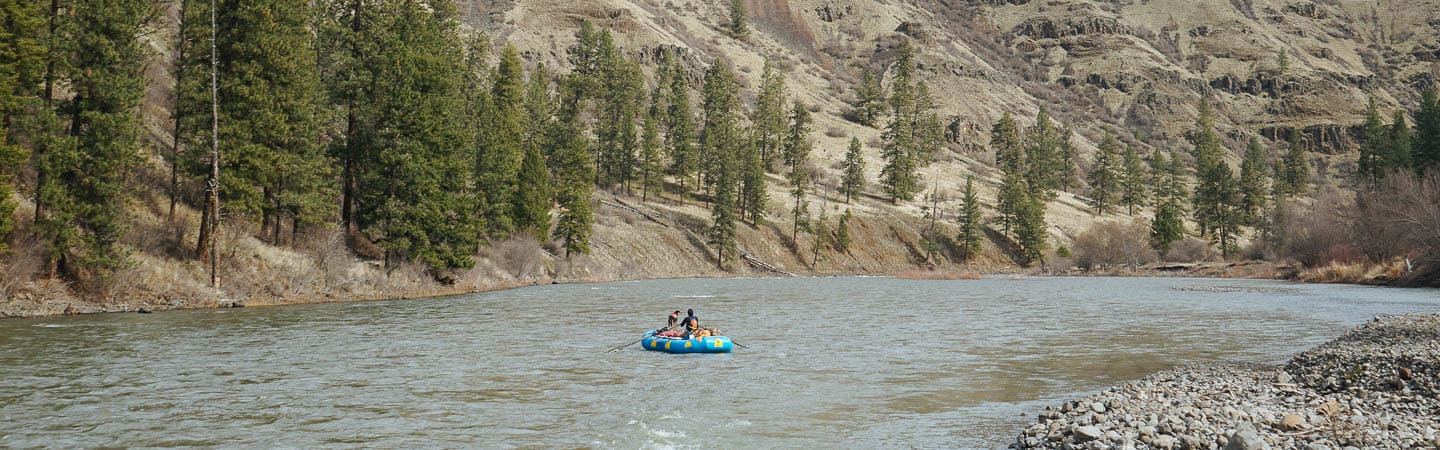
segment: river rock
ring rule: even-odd
[[[1269,445],[1258,434],[1252,426],[1242,426],[1239,430],[1229,436],[1228,440],[1224,448],[1226,450],[1270,450]]]
[[[1094,426],[1084,426],[1075,428],[1075,436],[1078,442],[1086,442],[1102,438],[1104,434],[1100,429]]]
[[[1100,402],[1092,402],[1090,405],[1091,410],[1098,414],[1102,414],[1106,412],[1106,408],[1104,404]]]
[[[1280,420],[1280,428],[1289,431],[1297,431],[1305,424],[1305,420],[1301,416],[1294,414],[1287,414]]]

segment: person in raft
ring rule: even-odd
[[[656,331],[655,335],[659,337],[665,337],[678,338],[684,334],[679,330],[681,318],[680,316],[681,310],[676,310],[667,316],[667,326]]]
[[[710,335],[709,330],[701,328],[698,322],[698,318],[694,313],[693,309],[688,309],[687,311],[688,315],[682,322],[686,330],[684,337],[686,339],[693,339],[705,337]]]

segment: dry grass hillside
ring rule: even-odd
[[[802,234],[793,242],[783,178],[770,176],[770,221],[740,228],[740,247],[750,256],[726,271],[717,269],[701,235],[710,218],[707,206],[671,193],[648,202],[622,192],[597,192],[593,254],[557,258],[553,245],[519,237],[482,248],[475,269],[454,275],[452,284],[440,285],[414,267],[386,268],[353,255],[335,230],[310,230],[274,247],[255,239],[251,225],[231,222],[221,237],[223,290],[206,288],[205,270],[189,258],[199,214],[183,205],[174,220],[166,221],[164,150],[169,148],[169,39],[174,30],[174,5],[166,1],[147,74],[149,89],[144,109],[149,164],[136,175],[128,246],[136,263],[97,286],[70,286],[15,272],[0,277],[0,317],[84,312],[433,295],[538,283],[659,277],[797,274],[894,274],[930,270],[952,274],[1017,271],[1014,246],[992,229],[980,255],[966,260],[946,238],[928,250],[922,242],[922,201],[893,205],[878,196],[878,185],[847,206],[834,194],[846,145],[853,136],[865,144],[868,179],[880,179],[880,131],[846,119],[862,68],[887,69],[902,39],[918,42],[920,74],[938,98],[950,145],[922,172],[941,212],[937,234],[954,237],[956,200],[967,175],[974,175],[990,218],[999,176],[987,147],[990,124],[1007,111],[1027,126],[1042,105],[1075,133],[1082,169],[1106,127],[1143,149],[1189,150],[1184,141],[1202,94],[1215,100],[1219,125],[1233,153],[1248,136],[1258,134],[1274,149],[1292,126],[1305,132],[1319,169],[1338,180],[1354,169],[1354,129],[1371,94],[1386,108],[1415,106],[1418,90],[1440,80],[1440,4],[1431,0],[1317,1],[1047,0],[745,0],[753,33],[743,41],[727,36],[728,2],[701,0],[458,0],[468,29],[490,34],[497,46],[513,42],[528,62],[568,69],[564,54],[582,20],[613,31],[620,46],[650,64],[665,46],[682,57],[696,86],[707,65],[720,59],[736,66],[747,101],[752,101],[765,57],[779,61],[790,93],[814,111],[815,160],[830,198],[811,198],[812,210],[825,209],[831,227],[846,208],[854,213],[850,248],[814,250],[815,237]],[[1098,221],[1131,220],[1122,214],[1093,215],[1082,196],[1062,192],[1046,214],[1055,243],[1066,244]],[[21,241],[0,267],[26,267],[25,258],[38,259],[39,244]],[[17,222],[29,223],[33,207],[18,195]]]

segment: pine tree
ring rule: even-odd
[[[995,164],[1003,171],[1020,173],[1024,171],[1025,161],[1025,155],[1024,144],[1021,138],[1018,126],[1008,111],[992,126],[990,146],[995,153]]]
[[[605,185],[624,184],[628,191],[629,183],[633,178],[634,168],[640,143],[636,119],[640,112],[644,85],[644,79],[637,60],[619,54],[618,50],[608,50],[601,63],[604,68],[604,90],[600,119],[596,125],[596,133],[600,148],[598,162],[601,183]]]
[[[316,54],[310,3],[302,0],[264,0],[243,2],[223,1],[216,8],[218,27],[216,38],[220,105],[219,138],[222,149],[220,195],[227,211],[260,218],[260,236],[278,245],[284,221],[288,218],[294,234],[296,225],[321,223],[330,217],[334,186],[329,182],[331,163],[325,156],[318,131],[322,123]],[[205,165],[189,169],[193,178],[203,179],[209,176],[207,155]],[[208,133],[197,133],[203,148],[210,148]],[[202,101],[194,102],[209,107],[208,89]],[[208,121],[208,113],[196,117]]]
[[[1287,152],[1284,158],[1284,179],[1286,186],[1286,192],[1290,194],[1297,194],[1304,191],[1309,182],[1309,161],[1305,144],[1298,129],[1291,128],[1290,133],[1290,139]]]
[[[790,125],[784,144],[784,161],[788,170],[787,178],[792,188],[791,193],[795,203],[794,214],[795,223],[792,232],[792,241],[796,240],[802,224],[802,214],[808,216],[808,206],[805,200],[805,194],[811,186],[812,175],[807,165],[812,145],[810,141],[810,114],[797,99],[794,104],[788,121]]]
[[[926,112],[934,105],[922,83],[916,83],[914,51],[907,40],[899,48],[900,55],[894,66],[894,79],[890,101],[892,112],[891,119],[885,131],[882,152],[885,164],[881,171],[881,182],[893,202],[912,199],[921,188],[921,178],[917,171],[928,162],[934,151],[934,132],[928,128],[939,123]]]
[[[1120,180],[1121,186],[1121,195],[1120,202],[1127,207],[1128,214],[1134,216],[1136,207],[1146,204],[1149,192],[1148,188],[1144,163],[1133,146],[1127,146],[1123,162]]]
[[[843,164],[843,173],[839,191],[846,196],[846,203],[849,204],[852,198],[861,194],[865,186],[864,172],[865,162],[860,141],[857,137],[852,137]]]
[[[353,0],[323,0],[315,3],[318,74],[325,91],[328,105],[321,110],[333,112],[336,123],[325,133],[336,136],[330,145],[329,154],[339,162],[341,227],[348,237],[358,231],[357,203],[361,168],[367,161],[361,161],[371,145],[362,139],[370,134],[364,128],[369,119],[375,66],[371,65],[379,58],[375,51],[385,30],[374,27],[381,8],[367,7]],[[200,77],[186,77],[178,80],[180,116],[186,119],[197,118],[200,114],[183,111],[185,107],[197,108],[199,100],[194,87],[186,88],[187,83],[193,85]],[[193,46],[181,53],[189,60],[208,57],[209,51],[197,52],[194,47],[201,38],[181,36],[186,40],[181,44]],[[185,0],[188,5],[184,9],[188,18],[198,6],[209,7],[203,1]],[[185,24],[181,30],[198,32],[196,24]],[[209,30],[208,11],[202,27]],[[203,113],[205,122],[209,120],[208,110]],[[188,124],[178,130],[194,129]],[[202,61],[196,60],[186,64],[198,64]]]
[[[1432,86],[1423,92],[1419,110],[1415,115],[1415,132],[1411,160],[1418,174],[1433,168],[1440,168],[1440,95]]]
[[[514,198],[511,204],[513,211],[510,216],[514,218],[515,229],[532,231],[534,236],[542,240],[550,233],[550,210],[552,205],[550,187],[551,182],[544,157],[541,153],[540,145],[525,144],[526,151],[519,176]]]
[[[1123,161],[1120,153],[1119,144],[1111,133],[1107,130],[1097,152],[1096,159],[1092,166],[1088,179],[1091,190],[1090,198],[1097,214],[1105,214],[1108,207],[1114,203],[1122,188],[1121,170]]]
[[[965,189],[962,195],[960,210],[957,218],[960,228],[957,238],[967,259],[980,253],[983,233],[982,213],[978,198],[973,185],[973,176],[967,176]]]
[[[1267,204],[1267,163],[1264,149],[1256,138],[1252,137],[1249,141],[1240,170],[1238,213],[1240,217],[1240,223],[1252,226],[1258,226],[1263,219],[1263,212]]]
[[[486,226],[485,235],[494,238],[507,236],[519,227],[514,214],[516,210],[514,203],[522,165],[527,153],[523,143],[525,126],[521,123],[525,118],[525,80],[518,50],[511,44],[502,49],[499,66],[495,69],[488,97],[488,106],[480,112],[483,125],[477,130],[479,147],[474,160],[474,175],[477,191],[478,210]]]
[[[705,172],[712,195],[712,225],[709,231],[708,243],[716,252],[717,265],[723,267],[737,256],[735,223],[741,179],[745,172],[742,164],[748,148],[753,149],[753,142],[744,132],[739,110],[738,85],[732,70],[728,64],[717,62],[707,71],[704,89],[704,125],[701,136],[701,141],[707,161]]]
[[[848,248],[851,243],[851,238],[850,233],[849,222],[852,216],[848,207],[838,220],[837,226],[835,232],[835,245],[838,250],[848,252]]]
[[[740,185],[742,220],[748,213],[752,226],[760,226],[768,209],[768,191],[766,187],[765,172],[765,164],[761,159],[753,132],[741,132],[742,140],[738,148],[739,154]]]
[[[1386,166],[1391,144],[1389,137],[1389,130],[1382,121],[1374,96],[1369,99],[1364,123],[1362,127],[1362,135],[1364,140],[1359,149],[1357,175],[1362,179],[1372,183],[1377,182],[1389,170]]]
[[[594,186],[593,164],[582,124],[580,120],[579,101],[562,103],[557,121],[549,134],[548,145],[555,152],[552,160],[556,201],[559,207],[559,213],[552,237],[563,241],[567,260],[573,253],[588,254],[593,222],[593,212],[591,204]],[[573,74],[561,85],[565,92],[562,98],[575,99],[584,94],[578,91],[586,87],[586,81],[581,75]]]
[[[1151,245],[1163,254],[1168,251],[1173,243],[1184,237],[1185,227],[1183,216],[1185,212],[1182,201],[1183,193],[1180,164],[1177,158],[1166,158],[1162,152],[1156,152],[1152,164],[1154,175],[1156,211],[1151,223]]]
[[[662,144],[658,132],[657,108],[652,108],[651,112],[646,113],[642,131],[641,148],[638,163],[638,167],[642,193],[642,202],[647,202],[649,193],[654,192],[658,195],[663,181],[662,179],[663,163],[661,153]]]
[[[614,52],[613,38],[607,30],[597,30],[591,22],[584,20],[576,32],[576,43],[567,49],[567,59],[573,67],[571,78],[566,82],[574,85],[568,89],[576,99],[593,99],[602,95],[602,84],[604,80],[604,60]]]
[[[1027,266],[1037,263],[1043,264],[1045,260],[1045,253],[1048,248],[1048,238],[1047,225],[1044,218],[1045,210],[1044,202],[1035,195],[1026,194],[1022,196],[1016,207],[1016,228],[1017,242],[1020,248],[1023,261]]]
[[[554,125],[557,105],[551,90],[551,81],[549,73],[545,65],[540,62],[529,76],[526,88],[524,104],[525,116],[523,126],[524,132],[522,142],[527,148],[533,146],[541,149],[542,154],[547,161],[551,156],[553,149],[546,146],[547,135]]]
[[[884,115],[885,105],[885,94],[879,77],[869,67],[862,72],[862,79],[860,85],[856,87],[856,102],[852,105],[861,124],[872,127],[878,127],[880,118]]]
[[[16,203],[11,199],[16,175],[22,165],[29,157],[29,150],[18,144],[12,136],[12,131],[24,132],[24,125],[11,127],[27,121],[27,111],[41,106],[37,88],[44,77],[45,50],[40,39],[45,33],[45,9],[41,2],[21,0],[0,0],[0,13],[5,19],[0,21],[0,256],[7,252],[7,240],[15,224],[13,220]]]
[[[1166,199],[1157,209],[1151,225],[1151,245],[1162,253],[1168,252],[1173,244],[1183,238],[1184,232],[1183,212],[1177,203],[1172,199]]]
[[[477,226],[476,197],[468,192],[469,174],[474,173],[475,132],[466,118],[466,74],[457,13],[451,1],[435,0],[427,2],[379,3],[365,14],[359,38],[364,43],[360,66],[370,71],[368,94],[356,101],[357,117],[356,136],[358,147],[356,174],[356,226],[384,249],[387,267],[405,260],[421,263],[436,274],[445,269],[471,267],[481,231]],[[504,96],[519,96],[517,79],[500,80]],[[489,204],[509,212],[512,193]],[[508,70],[502,77],[516,77],[516,70]],[[520,135],[518,124],[512,124],[514,136]]]
[[[1013,227],[1018,223],[1022,205],[1030,195],[1028,190],[1028,186],[1020,172],[1004,172],[1001,185],[997,195],[996,205],[1000,216],[1004,235],[1010,235]]]
[[[65,145],[56,146],[40,156],[50,175],[39,188],[39,195],[47,208],[39,227],[49,244],[51,259],[62,273],[81,280],[125,266],[128,260],[127,251],[117,243],[127,227],[121,222],[126,194],[124,174],[139,161],[140,120],[138,109],[144,89],[144,47],[140,33],[153,13],[149,2],[142,0],[99,0],[72,5],[58,30],[60,47],[56,49],[66,62],[57,75],[64,80],[72,96],[60,104],[60,111],[67,116],[70,135]]]
[[[1393,115],[1388,136],[1388,140],[1390,144],[1389,153],[1385,156],[1385,166],[1393,170],[1409,168],[1413,166],[1411,130],[1407,123],[1404,111],[1397,109]]]
[[[1199,107],[1199,115],[1192,135],[1193,153],[1196,163],[1197,182],[1194,188],[1192,200],[1194,207],[1194,218],[1201,236],[1206,236],[1215,231],[1224,213],[1222,209],[1228,205],[1222,195],[1222,183],[1229,182],[1230,169],[1222,158],[1223,149],[1213,127],[1213,112],[1207,99],[1202,97]]]
[[[728,29],[732,37],[737,39],[741,39],[749,35],[747,12],[744,4],[744,0],[730,0],[729,7],[729,18]]]
[[[1080,186],[1078,162],[1077,150],[1073,142],[1073,129],[1068,127],[1061,133],[1059,144],[1059,163],[1057,189],[1069,192]],[[1119,159],[1118,152],[1113,159],[1118,165]]]
[[[786,144],[787,121],[785,79],[772,59],[765,60],[752,122],[757,144],[762,162],[768,167],[773,159],[778,157]]]
[[[1027,130],[1024,136],[1025,162],[1025,178],[1028,182],[1030,194],[1047,201],[1054,198],[1056,189],[1061,188],[1064,162],[1061,153],[1061,136],[1052,123],[1045,107],[1041,106],[1036,117],[1036,124]]]
[[[688,79],[678,59],[671,56],[669,60],[670,64],[669,89],[670,94],[667,98],[666,131],[666,145],[670,158],[669,172],[679,181],[681,192],[685,192],[686,180],[699,170],[700,158],[695,139],[695,120],[691,107]]]

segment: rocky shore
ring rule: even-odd
[[[1259,449],[1440,448],[1440,326],[1440,314],[1415,314],[1377,318],[1334,340],[1298,355],[1282,367],[1231,364],[1187,367],[1169,370],[1081,399],[1048,408],[1021,433],[1011,448],[1116,449],[1134,448],[1183,449]]]

